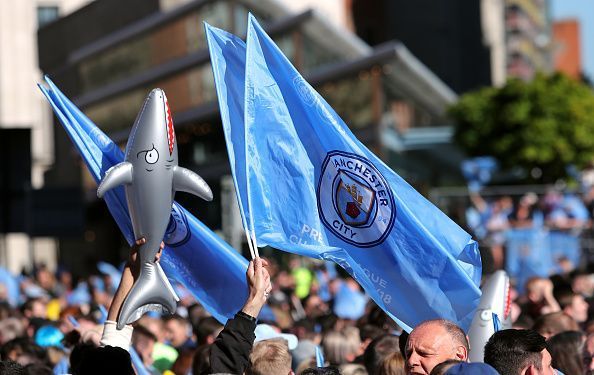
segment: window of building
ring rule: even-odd
[[[329,104],[339,115],[350,128],[355,129],[365,128],[373,123],[372,96],[372,84],[369,70],[353,74],[353,76],[323,85],[322,87],[316,88]]]
[[[37,6],[37,19],[39,28],[55,20],[59,17],[58,8],[57,6]]]

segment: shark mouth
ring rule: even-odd
[[[165,114],[166,120],[167,134],[168,144],[170,156],[171,156],[173,151],[175,140],[175,135],[171,113],[166,96],[164,95],[164,99],[166,112]]]
[[[511,312],[511,286],[509,280],[510,279],[506,277],[506,284],[505,301],[504,314],[504,318],[507,319]]]

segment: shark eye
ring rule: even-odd
[[[159,155],[157,150],[153,147],[152,149],[147,151],[145,157],[146,162],[150,164],[153,164],[157,162],[159,158]]]

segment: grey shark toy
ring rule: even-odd
[[[505,271],[499,270],[492,274],[484,283],[482,289],[482,295],[478,306],[472,321],[470,329],[468,333],[470,348],[469,358],[470,362],[484,362],[484,347],[490,337],[497,331],[512,328],[511,313],[511,306],[510,285],[509,278]]]
[[[145,311],[154,310],[166,313],[174,313],[179,300],[159,264],[154,261],[169,222],[175,191],[189,192],[209,201],[213,198],[211,190],[204,180],[192,171],[178,166],[176,141],[171,114],[165,94],[161,89],[153,89],[146,99],[143,106],[136,119],[126,147],[125,161],[109,169],[97,190],[97,195],[101,198],[109,190],[120,185],[125,185],[125,192],[135,238],[145,237],[146,241],[139,249],[140,271],[138,277],[123,304],[118,317],[117,328],[121,329],[126,325],[138,319]]]

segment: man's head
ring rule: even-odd
[[[165,319],[165,327],[166,339],[169,340],[174,347],[178,348],[185,344],[188,339],[190,339],[192,334],[191,327],[188,321],[179,315],[175,314],[175,315],[170,316]]]
[[[569,291],[564,293],[563,293],[558,296],[558,301],[562,311],[574,319],[577,323],[582,323],[586,321],[588,317],[588,312],[589,306],[584,297],[579,294]]]
[[[134,329],[132,339],[132,343],[135,349],[138,353],[146,365],[152,365],[153,361],[152,355],[157,338],[153,333],[143,326],[139,325]]]
[[[552,360],[551,356],[547,349],[545,338],[533,330],[521,330],[510,329],[497,332],[489,339],[485,347],[484,362],[494,367],[502,375],[518,375],[522,374],[531,375],[553,375],[554,371],[551,364]]]
[[[406,369],[408,374],[419,374],[428,375],[436,365],[449,359],[453,359],[462,361],[466,361],[468,356],[469,346],[465,333],[462,329],[450,321],[441,319],[427,321],[420,324],[411,332],[406,345]]]
[[[354,327],[346,327],[340,331],[329,331],[324,337],[322,344],[326,359],[331,365],[339,365],[343,363],[351,363],[357,356],[361,354],[361,343],[358,329]]]
[[[534,324],[533,330],[536,331],[546,339],[565,331],[575,331],[579,330],[579,327],[575,320],[568,315],[561,311],[546,314],[539,317]]]
[[[369,374],[377,373],[384,359],[389,355],[395,352],[399,352],[399,337],[391,334],[385,334],[373,340],[366,348],[363,356],[364,360],[364,364]]]
[[[250,355],[250,365],[246,373],[249,375],[262,375],[273,374],[284,375],[293,374],[291,367],[292,358],[289,352],[287,341],[280,338],[274,339],[264,340],[255,344]]]

